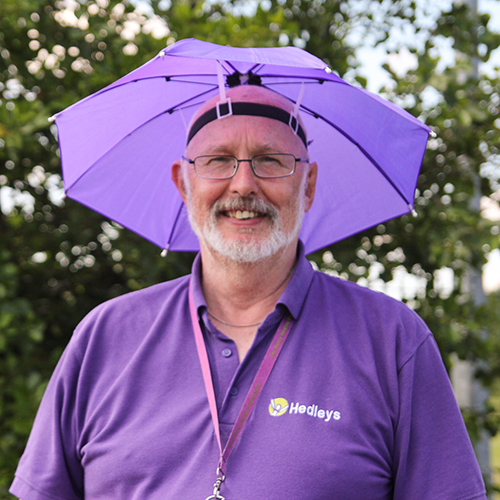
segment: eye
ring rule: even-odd
[[[279,159],[275,156],[271,155],[262,155],[257,157],[258,161],[266,163],[280,163]]]
[[[234,158],[230,156],[226,156],[222,155],[220,156],[215,156],[205,157],[206,163],[206,165],[210,167],[210,168],[214,168],[228,166],[234,163]]]
[[[235,160],[233,156],[219,155],[208,155],[206,156],[201,156],[196,159],[197,161],[196,166],[200,169],[206,169],[211,171],[229,169],[235,164]]]
[[[255,157],[254,160],[255,163],[258,167],[268,169],[276,169],[289,168],[284,161],[284,157],[278,155],[274,155],[270,154],[268,155],[260,155]]]

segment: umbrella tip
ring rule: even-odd
[[[429,133],[429,134],[432,138],[436,138],[437,137],[437,133],[435,131],[431,129]]]
[[[408,206],[410,210],[412,216],[416,218],[418,215],[418,214],[414,207],[412,207],[409,203]]]
[[[165,258],[168,254],[169,249],[170,245],[168,243],[167,246],[163,249],[161,253],[161,257]]]
[[[56,118],[56,116],[54,115],[48,118],[48,122],[51,123],[55,122]]]

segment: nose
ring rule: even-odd
[[[242,196],[247,196],[251,194],[256,194],[259,188],[258,180],[253,171],[251,165],[251,160],[247,159],[239,160],[237,172],[230,180],[229,188],[231,192],[240,194]]]

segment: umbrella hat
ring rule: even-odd
[[[188,125],[195,112],[206,100],[219,93],[224,97],[224,88],[236,80],[258,79],[259,84],[281,94],[293,102],[307,133],[310,158],[318,164],[317,193],[311,210],[305,215],[301,235],[308,253],[312,252],[372,226],[411,211],[419,172],[430,131],[428,127],[402,109],[372,93],[350,85],[337,76],[319,59],[303,50],[293,47],[269,48],[238,48],[221,46],[189,38],[169,46],[150,61],[104,89],[80,101],[56,115],[65,190],[67,195],[146,238],[161,247],[176,251],[195,251],[199,249],[198,240],[190,228],[184,204],[170,176],[170,165],[184,153]]]

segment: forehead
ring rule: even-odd
[[[257,116],[234,115],[213,121],[204,126],[196,133],[187,147],[186,152],[208,153],[207,149],[218,153],[235,148],[244,143],[256,151],[269,152],[288,152],[292,149],[303,155],[305,149],[299,137],[295,135],[290,126],[275,119]],[[229,89],[226,94],[233,102],[246,102],[271,105],[291,113],[294,108],[294,103],[277,93],[262,87],[246,85]],[[198,117],[207,111],[213,109],[220,100],[220,96],[218,95],[210,99],[199,108],[191,121],[190,127]]]

